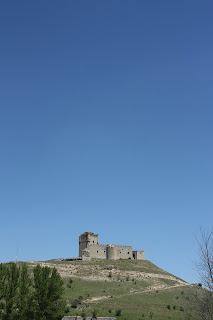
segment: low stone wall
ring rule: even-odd
[[[111,317],[99,317],[93,318],[89,316],[85,317],[77,316],[65,316],[61,319],[64,320],[117,320],[117,318]]]

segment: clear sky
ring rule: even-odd
[[[195,237],[201,225],[208,230],[213,224],[213,9],[213,2],[209,0],[134,0],[46,1],[13,0],[0,2],[0,212],[1,218],[0,247],[0,261],[15,260],[17,247],[19,260],[41,260],[78,255],[78,235],[86,231],[98,233],[101,244],[111,243],[129,245],[138,250],[145,250],[146,258],[162,268],[190,282],[196,282],[192,261],[196,258],[196,244]]]

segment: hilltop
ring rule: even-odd
[[[146,319],[151,318],[160,320],[169,319],[186,319],[187,312],[186,309],[187,300],[192,286],[183,280],[159,268],[150,262],[146,260],[141,261],[137,260],[102,260],[80,261],[69,261],[49,260],[51,261],[38,262],[34,261],[28,262],[29,266],[33,266],[39,263],[43,266],[56,267],[58,271],[64,280],[65,286],[65,297],[69,306],[68,315],[79,315],[84,314],[89,315],[96,309],[98,316],[115,316],[121,309],[121,315],[117,318],[131,320]]]

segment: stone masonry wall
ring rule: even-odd
[[[90,244],[88,246],[88,250],[90,254],[90,258],[102,259],[106,259],[106,245]]]
[[[87,248],[89,244],[98,244],[98,235],[96,234],[94,234],[90,232],[86,232],[86,233],[80,235],[79,238],[79,257],[83,256],[82,255],[82,251],[86,248]]]
[[[107,259],[111,260],[128,259],[145,260],[145,255],[144,251],[132,251],[132,247],[130,246],[121,246],[112,244],[104,245],[99,245],[98,242],[98,234],[96,234],[89,232],[85,232],[79,236],[79,257],[82,257],[83,260],[90,260],[91,258],[98,259]]]
[[[133,259],[140,260],[145,260],[145,252],[143,251],[133,251]]]
[[[122,259],[127,259],[132,258],[132,247],[130,246],[122,246],[111,245],[107,246],[107,259],[117,260]]]

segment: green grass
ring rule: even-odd
[[[155,293],[157,292],[149,293],[137,294],[120,298],[115,298],[107,300],[95,304],[94,303],[92,307],[99,310],[100,315],[107,315],[109,314],[108,310],[111,309],[114,315],[117,309],[121,309],[122,311],[120,319],[128,319],[130,320],[143,318],[148,319],[151,315],[153,319],[163,320],[166,319],[186,319],[188,315],[185,306],[186,302],[185,298],[181,294],[181,289],[172,290],[171,290]],[[185,307],[185,311],[180,311],[180,308],[183,310]],[[180,298],[176,299],[177,295]],[[171,309],[168,309],[168,304]],[[175,309],[172,308],[175,306]]]
[[[120,297],[117,297],[117,293],[122,293],[115,289],[114,294],[111,298],[94,303],[86,303],[82,302],[77,309],[71,309],[70,315],[79,315],[83,312],[89,315],[93,310],[97,310],[98,316],[115,316],[116,310],[121,309],[121,316],[118,318],[122,320],[129,319],[127,320],[148,319],[156,319],[160,320],[169,319],[191,319],[190,313],[188,313],[186,308],[187,302],[184,295],[180,294],[183,292],[183,288],[177,288],[164,291],[160,291],[156,292],[139,294],[128,295]],[[88,291],[90,291],[91,296],[95,294],[96,290],[98,289],[100,293],[101,288],[98,282],[95,287],[91,286],[94,288],[82,287]],[[67,298],[69,295],[67,291],[66,296]],[[77,298],[77,293],[75,290],[75,295]],[[167,307],[170,306],[170,309]],[[108,311],[111,310],[111,313]]]
[[[187,310],[187,306],[188,302],[185,296],[190,295],[190,286],[186,286],[174,288],[174,284],[178,284],[178,277],[169,278],[171,275],[148,261],[122,260],[113,261],[107,260],[93,260],[86,262],[78,261],[74,262],[66,261],[57,261],[51,260],[46,263],[55,266],[64,277],[65,288],[64,297],[70,307],[73,303],[73,301],[82,297],[76,308],[71,308],[67,315],[79,315],[83,314],[88,315],[92,314],[92,310],[97,310],[97,316],[116,316],[116,310],[121,310],[121,316],[117,316],[118,320],[135,320],[150,319],[163,320],[168,319],[181,320],[192,319]],[[155,277],[142,277],[144,273],[157,275]],[[159,286],[167,286],[166,290],[156,289],[152,289]],[[91,301],[91,298],[103,298],[97,301]],[[67,271],[66,278],[63,270]],[[168,279],[162,278],[168,275]],[[148,291],[151,286],[152,290]]]
[[[136,283],[132,284],[132,281],[122,281],[118,282],[114,281],[111,282],[107,281],[86,281],[79,278],[73,280],[72,284],[70,284],[71,288],[67,287],[69,284],[69,279],[64,279],[65,283],[65,295],[66,299],[70,298],[75,299],[80,295],[85,299],[100,296],[112,296],[123,295],[131,292],[132,288],[136,291],[141,291],[146,289],[148,285],[152,283],[150,282],[140,281],[136,281]]]

